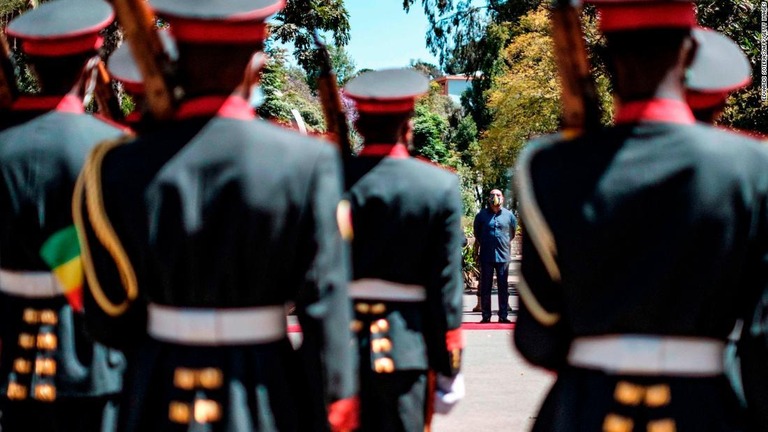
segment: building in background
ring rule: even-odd
[[[459,75],[446,75],[435,79],[432,81],[437,83],[441,86],[442,94],[449,96],[455,103],[460,104],[460,99],[462,94],[469,89],[472,84],[473,79],[479,77],[479,72],[475,76]]]

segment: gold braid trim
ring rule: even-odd
[[[516,174],[517,186],[520,203],[520,209],[526,230],[526,235],[529,235],[537,251],[540,258],[552,280],[558,283],[561,279],[561,273],[556,259],[557,250],[553,233],[542,214],[538,205],[530,176],[529,167],[532,157],[540,147],[534,148],[529,147],[520,155]]]
[[[106,213],[104,206],[101,185],[101,168],[104,157],[112,149],[133,139],[132,135],[117,139],[104,142],[96,146],[91,152],[86,160],[84,167],[77,180],[73,197],[72,206],[73,219],[78,233],[84,270],[89,289],[97,303],[106,314],[114,317],[122,315],[127,309],[132,301],[138,297],[138,288],[135,271]],[[99,241],[112,257],[115,262],[122,284],[126,292],[126,299],[120,303],[114,303],[105,294],[98,280],[87,239],[82,211],[84,197],[89,221]]]
[[[532,292],[523,277],[521,276],[519,280],[517,288],[520,298],[531,313],[532,316],[541,324],[547,327],[551,327],[559,321],[561,317],[560,314],[549,312],[541,305]]]

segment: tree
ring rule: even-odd
[[[345,48],[333,45],[328,45],[327,48],[331,62],[331,66],[337,78],[337,86],[341,88],[351,79],[356,75],[356,66],[354,61],[349,56]],[[314,67],[306,72],[307,83],[314,93],[317,91],[318,79],[320,70]]]
[[[313,37],[315,31],[331,33],[335,46],[342,47],[348,43],[350,27],[348,13],[344,6],[343,0],[292,0],[287,2],[285,8],[277,14],[272,21],[271,38],[284,44],[290,43],[294,46],[293,54],[300,66],[306,71],[308,75],[317,74],[318,56]]]
[[[431,80],[444,76],[442,72],[439,67],[433,64],[425,62],[421,60],[411,60],[409,67],[410,67],[424,74]]]
[[[492,187],[503,187],[509,183],[512,167],[519,152],[528,140],[538,135],[548,134],[557,131],[560,125],[561,110],[560,89],[550,34],[550,23],[548,11],[542,7],[521,18],[514,31],[515,36],[499,57],[499,66],[502,72],[495,76],[488,94],[488,106],[493,115],[493,120],[479,142],[478,168],[485,189]],[[605,123],[610,122],[612,98],[609,93],[609,83],[605,75],[596,71],[597,84],[605,115],[603,119]],[[587,20],[587,36],[594,35],[594,21]]]
[[[491,120],[491,115],[486,105],[485,94],[490,87],[493,76],[498,72],[494,69],[498,54],[510,40],[510,28],[516,24],[520,17],[540,4],[542,0],[488,0],[479,5],[477,0],[420,0],[431,27],[425,36],[427,45],[434,54],[438,55],[441,67],[449,74],[472,74],[479,71],[481,75],[474,80],[469,92],[462,96],[462,105],[472,117],[480,134],[486,130]],[[416,0],[403,0],[403,7],[408,12]]]
[[[449,148],[447,144],[449,136],[449,123],[448,119],[451,113],[452,104],[449,98],[441,94],[439,85],[431,82],[429,92],[417,102],[413,119],[413,145],[415,154],[439,164],[447,164],[449,160]]]
[[[263,70],[260,87],[264,94],[264,101],[258,108],[259,115],[286,125],[290,125],[294,119],[292,109],[298,110],[310,132],[325,132],[325,126],[321,108],[318,100],[307,84],[307,78],[305,73],[297,67],[288,65],[286,51],[276,48],[269,48],[269,59]]]

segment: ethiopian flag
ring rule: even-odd
[[[48,265],[63,287],[65,295],[71,307],[76,311],[80,312],[83,308],[82,294],[83,282],[83,270],[76,227],[72,225],[53,234],[42,246],[40,250],[40,256]]]

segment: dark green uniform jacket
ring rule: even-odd
[[[101,289],[86,291],[86,310],[90,329],[98,339],[111,346],[130,347],[133,353],[126,377],[125,402],[120,421],[121,430],[138,431],[163,430],[294,431],[326,430],[325,404],[354,394],[355,369],[349,324],[351,306],[345,290],[348,280],[348,250],[338,230],[336,211],[342,190],[338,152],[329,144],[253,118],[253,112],[242,98],[205,97],[185,102],[179,109],[177,119],[108,152],[103,161],[100,185],[105,212],[131,263],[139,295],[123,315],[108,314],[91,294],[102,290],[117,305],[126,298],[126,290],[115,271],[116,263],[94,236],[91,218],[85,217],[92,260]],[[304,336],[300,351],[295,352],[286,336],[274,342],[203,346],[162,341],[147,335],[147,305],[151,303],[183,309],[202,308],[231,309],[294,304]],[[224,379],[186,385],[178,379],[181,370],[213,370]],[[200,401],[213,401],[212,416],[198,415]]]
[[[424,384],[428,368],[444,376],[454,376],[460,369],[460,349],[450,345],[450,335],[460,328],[462,308],[461,245],[461,207],[458,180],[454,174],[425,162],[408,157],[404,147],[399,145],[389,150],[387,146],[367,145],[358,157],[349,161],[345,167],[345,176],[350,187],[346,195],[351,204],[353,233],[353,280],[377,279],[400,284],[421,286],[426,288],[426,300],[419,302],[385,302],[357,300],[355,309],[361,360],[361,398],[362,430],[414,431],[423,429],[425,406],[426,391]],[[372,348],[372,339],[390,339],[391,349]],[[387,321],[386,329],[375,328],[381,318]],[[384,304],[383,310],[376,310],[376,304]],[[380,146],[385,153],[375,151]]]
[[[87,409],[82,401],[79,409],[60,410],[51,418],[47,406],[56,407],[73,398],[97,397],[119,393],[124,360],[119,353],[92,341],[85,329],[80,298],[82,274],[76,236],[71,215],[71,198],[76,178],[90,149],[101,140],[114,138],[125,132],[83,113],[81,99],[67,97],[62,99],[58,109],[0,133],[0,269],[0,309],[2,352],[0,359],[0,398],[6,408],[3,414],[4,430],[13,430],[10,417],[36,401],[41,403],[24,422],[26,431],[44,427],[47,422],[52,430],[66,430],[67,419],[100,415]],[[24,292],[31,275],[32,280],[46,279],[49,286],[56,287],[47,297]]]
[[[723,431],[740,430],[735,396],[723,376],[694,377],[653,375],[629,376],[570,366],[565,362],[572,341],[580,336],[639,335],[694,337],[724,343],[737,320],[752,312],[758,296],[768,284],[768,152],[755,141],[694,122],[688,108],[681,103],[661,100],[631,104],[618,114],[616,126],[568,140],[553,136],[529,144],[516,169],[524,233],[520,311],[514,336],[517,348],[531,362],[558,371],[558,380],[542,408],[534,430],[580,431],[599,430],[607,423],[631,421],[636,428],[675,426],[677,431]],[[638,395],[662,394],[670,397],[626,403],[618,388],[639,388]]]

